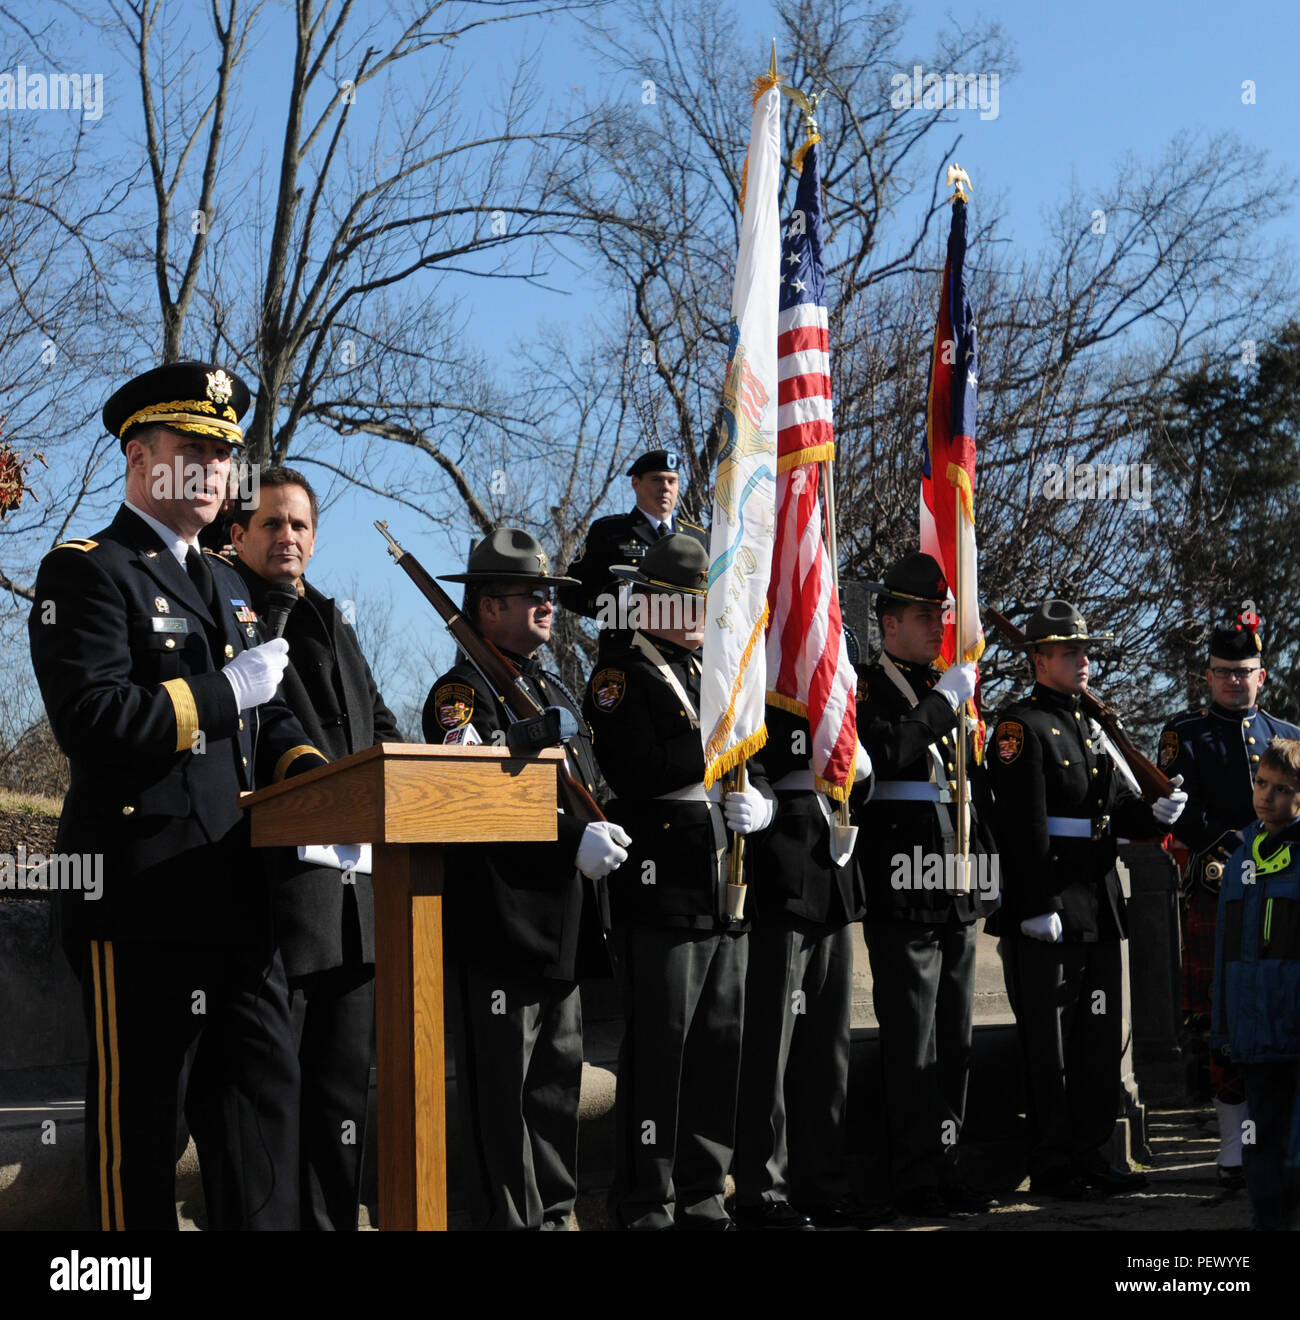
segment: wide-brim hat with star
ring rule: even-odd
[[[224,368],[211,363],[184,361],[165,364],[139,375],[120,387],[106,402],[102,411],[103,426],[118,439],[124,451],[127,441],[143,427],[158,425],[173,431],[227,441],[233,446],[243,445],[243,431],[239,424],[250,403],[251,393],[242,380]]]
[[[1025,627],[1025,641],[1019,645],[1026,647],[1055,642],[1088,642],[1114,639],[1115,633],[1091,633],[1082,614],[1071,603],[1058,599],[1048,599],[1041,603],[1030,617]]]
[[[654,543],[638,565],[611,565],[609,572],[617,578],[656,592],[703,596],[707,593],[710,562],[708,552],[695,538],[684,534],[672,534]]]
[[[1226,626],[1217,626],[1213,629],[1209,650],[1210,659],[1241,660],[1262,659],[1262,642],[1258,635],[1259,616],[1252,612],[1241,614],[1234,623]]]
[[[885,573],[883,582],[868,582],[861,585],[868,591],[878,593],[883,599],[943,605],[949,597],[949,585],[937,561],[928,554],[917,552],[907,556],[892,567]]]
[[[471,549],[465,573],[439,576],[439,581],[474,584],[505,580],[564,585],[581,585],[576,578],[551,574],[548,559],[540,543],[522,529],[503,527],[491,532]]]
[[[677,455],[665,450],[655,450],[646,453],[637,458],[627,471],[629,477],[641,476],[653,472],[677,472],[679,468],[679,459]]]

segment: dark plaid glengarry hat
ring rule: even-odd
[[[580,585],[575,578],[551,574],[548,559],[540,543],[522,529],[505,527],[494,530],[471,549],[465,573],[439,576],[439,581],[474,584],[505,580],[527,581],[542,584]]]
[[[894,565],[885,573],[883,583],[869,582],[862,584],[865,590],[880,594],[882,604],[889,599],[918,603],[943,605],[949,597],[949,586],[937,561],[928,554],[918,552],[909,555]]]
[[[1031,616],[1025,628],[1025,641],[1019,645],[1027,647],[1054,642],[1085,642],[1114,639],[1115,633],[1090,633],[1085,620],[1081,613],[1070,603],[1059,599],[1049,599],[1040,604]]]
[[[666,471],[675,472],[679,471],[679,459],[677,455],[665,450],[655,450],[646,453],[637,458],[627,471],[626,475],[632,477],[644,475],[648,473]]]
[[[611,565],[610,572],[617,578],[657,592],[702,596],[707,593],[710,562],[708,552],[694,537],[673,533],[652,545],[638,566],[626,565]]]
[[[224,440],[235,446],[243,445],[243,431],[239,424],[252,399],[248,387],[237,376],[214,364],[192,361],[168,363],[141,374],[120,387],[103,406],[102,419],[106,430],[118,439],[123,450],[132,435],[147,426],[162,426],[172,431]]]

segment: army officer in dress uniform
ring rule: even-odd
[[[213,1063],[191,1079],[185,1108],[199,1151],[209,1221],[212,1228],[296,1228],[297,1129],[291,1101],[297,1085],[283,966],[273,952],[268,888],[262,860],[251,849],[239,792],[325,764],[288,707],[275,696],[289,648],[280,640],[260,644],[242,578],[222,559],[198,549],[198,534],[216,515],[225,497],[250,393],[241,381],[213,363],[179,362],[157,368],[123,385],[103,407],[104,425],[121,442],[127,465],[125,500],[109,527],[50,550],[39,569],[29,627],[33,663],[55,738],[70,760],[71,782],[58,828],[60,852],[103,854],[104,889],[97,902],[66,892],[60,901],[65,948],[81,980],[89,1037],[85,1140],[93,1224],[108,1229],[177,1229],[174,1180],[179,1087],[190,1049],[200,1038]]]
[[[1104,1192],[1130,1190],[1146,1184],[1142,1175],[1108,1166],[1099,1151],[1112,1134],[1117,1114],[1122,1046],[1120,941],[1127,936],[1125,904],[1116,868],[1116,835],[1140,838],[1163,832],[1176,820],[1187,799],[1182,789],[1148,807],[1126,781],[1107,737],[1079,708],[1089,675],[1089,643],[1097,640],[1074,605],[1051,598],[1037,608],[1024,630],[1035,681],[1029,696],[1003,710],[995,728],[990,766],[996,800],[1003,894],[1001,947],[1027,1071],[1032,1191],[1078,1200],[1091,1186]]]
[[[607,973],[591,880],[602,878],[626,859],[629,838],[618,826],[600,820],[586,825],[560,812],[556,844],[520,843],[446,849],[445,943],[465,1165],[478,1228],[566,1230],[575,1199],[579,1096],[583,1053],[579,975]],[[542,546],[523,530],[500,527],[471,550],[467,571],[441,580],[466,583],[465,616],[518,668],[524,687],[540,705],[565,711],[571,731],[564,741],[572,771],[591,792],[596,778],[589,734],[576,701],[556,675],[543,669],[536,654],[550,638],[554,587],[569,580],[552,575]],[[423,733],[428,743],[507,745],[508,711],[470,661],[463,659],[434,683],[423,711]]]
[[[710,560],[701,543],[677,534],[658,542],[637,566],[615,565],[615,574],[634,584],[631,619],[641,623],[624,648],[607,652],[589,681],[584,704],[601,770],[615,795],[607,810],[632,836],[629,859],[611,882],[612,942],[625,1026],[618,1067],[613,1208],[620,1227],[637,1230],[727,1230],[735,1228],[723,1205],[724,1184],[733,1153],[747,956],[747,921],[731,919],[726,901],[726,829],[749,835],[770,824],[775,806],[760,764],[749,759],[749,789],[724,795],[720,783],[707,790],[699,719],[702,616]]]
[[[1265,712],[1256,704],[1267,677],[1254,614],[1212,631],[1206,677],[1211,696],[1209,706],[1177,715],[1163,729],[1158,750],[1159,767],[1169,775],[1181,775],[1189,803],[1172,831],[1191,853],[1184,881],[1184,966],[1183,1009],[1189,1030],[1204,1037],[1209,1027],[1219,886],[1226,862],[1242,841],[1241,831],[1256,819],[1252,801],[1254,775],[1263,751],[1273,737],[1300,738],[1300,729]],[[1242,1124],[1247,1117],[1244,1087],[1239,1073],[1230,1061],[1214,1053],[1209,1069],[1219,1130],[1218,1177],[1225,1185],[1242,1186]]]

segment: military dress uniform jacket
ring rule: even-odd
[[[568,610],[592,618],[597,617],[600,609],[599,597],[604,593],[615,594],[620,585],[609,571],[613,564],[639,565],[649,549],[659,538],[658,531],[638,507],[630,512],[601,518],[591,525],[584,546],[567,571],[567,575],[578,579],[582,586],[562,586],[558,588],[558,601]],[[708,532],[674,515],[671,533],[690,535],[708,549]]]
[[[576,870],[574,859],[586,825],[561,812],[557,841],[449,847],[446,851],[446,922],[448,950],[464,961],[517,974],[565,981],[608,972],[599,931],[598,912],[589,882]],[[482,744],[504,746],[510,719],[472,664],[465,660],[436,681],[423,708],[423,737],[430,744],[464,742],[470,725]],[[525,688],[541,705],[567,708],[578,718],[578,732],[567,744],[571,769],[589,791],[594,791],[596,775],[590,735],[575,700],[556,675],[542,669],[538,661],[505,653],[522,675]],[[492,813],[494,804],[485,801],[484,812]],[[501,820],[503,832],[508,832],[508,820]]]
[[[1254,775],[1261,754],[1273,737],[1300,738],[1300,729],[1255,707],[1245,712],[1229,710],[1212,702],[1207,708],[1182,713],[1168,722],[1161,733],[1158,754],[1159,767],[1170,777],[1181,774],[1188,800],[1184,810],[1170,829],[1196,855],[1212,850],[1225,862],[1238,845],[1241,830],[1255,820],[1252,796]]]
[[[334,760],[383,742],[403,742],[395,718],[382,699],[353,629],[347,624],[335,603],[304,580],[300,600],[289,615],[283,634],[291,649],[280,692],[306,732],[309,741]],[[301,976],[354,962],[375,962],[373,886],[371,876],[357,873],[352,881],[343,885],[338,869],[317,867],[298,861],[294,849],[275,851],[274,913],[277,939],[288,976]],[[245,582],[251,607],[261,616],[269,582],[239,560],[235,565]]]
[[[913,873],[916,847],[923,857],[951,854],[956,829],[955,808],[948,799],[955,794],[955,743],[958,715],[945,697],[931,690],[939,675],[933,667],[890,658],[917,701],[913,707],[879,660],[858,668],[858,736],[871,757],[878,796],[864,802],[864,792],[854,792],[855,814],[861,828],[857,850],[865,877],[867,921],[903,920],[927,924],[968,923],[997,909],[997,898],[973,882],[969,893],[932,889],[895,887],[892,882],[898,868],[895,858],[907,857],[909,877]],[[968,738],[967,763],[971,805],[970,853],[973,858],[997,853],[989,823],[994,815],[987,773],[975,760],[973,738]],[[891,783],[932,784],[945,801],[906,800],[887,796]]]
[[[1060,914],[1065,942],[1113,941],[1127,937],[1125,906],[1116,867],[1116,836],[1143,838],[1165,833],[1148,807],[1126,784],[1103,745],[1100,730],[1080,711],[1078,697],[1035,684],[1028,698],[1007,708],[998,719],[988,757],[997,807],[1004,921],[1011,923],[1055,911]],[[1049,817],[1078,833],[1063,835],[1060,825],[1049,826]]]
[[[833,817],[837,807],[812,786],[809,754],[811,743],[807,719],[770,705],[766,709],[768,737],[762,753],[763,768],[773,786],[778,805],[773,822],[753,851],[753,910],[757,921],[778,912],[827,926],[841,926],[861,918],[864,910],[863,883],[855,852],[845,866],[837,866],[830,855],[830,822],[818,798],[822,798]],[[781,789],[781,781],[792,774],[809,781],[809,787]]]
[[[70,951],[91,939],[169,941],[262,947],[269,938],[268,892],[262,865],[250,873],[248,823],[238,804],[238,793],[326,763],[280,697],[240,715],[230,683],[219,673],[225,661],[260,642],[244,583],[229,563],[205,553],[213,584],[211,602],[147,524],[123,506],[111,525],[94,536],[55,547],[41,562],[29,626],[33,665],[57,742],[69,758],[71,779],[57,835],[59,852],[104,854],[104,890],[98,902],[67,893],[62,904],[63,934]]]
[[[700,692],[699,654],[657,638],[649,638],[690,701],[689,711],[654,663],[635,643],[606,654],[588,684],[583,709],[592,730],[597,760],[614,796],[606,807],[608,817],[623,826],[632,839],[628,860],[608,878],[613,924],[637,922],[660,927],[741,932],[748,926],[724,921],[726,870],[718,867],[718,846],[727,842],[721,831],[721,807],[704,800],[702,783],[705,767],[698,720]],[[760,760],[750,758],[747,771],[751,787],[766,788],[767,778]]]

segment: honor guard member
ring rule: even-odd
[[[628,469],[636,504],[631,512],[601,518],[591,525],[583,548],[568,570],[577,583],[559,588],[559,603],[572,612],[602,620],[600,650],[627,645],[631,633],[610,617],[617,600],[626,601],[627,593],[610,570],[613,563],[637,566],[657,541],[673,533],[691,536],[707,550],[708,538],[705,530],[674,515],[679,495],[679,456],[661,449],[642,454]]]
[[[1089,643],[1114,634],[1092,635],[1075,606],[1054,598],[1039,605],[1026,626],[1026,641],[1035,681],[1028,697],[1006,708],[997,722],[990,765],[996,802],[1002,885],[1001,949],[1027,1070],[1031,1190],[1078,1200],[1090,1186],[1105,1192],[1131,1190],[1146,1184],[1142,1175],[1108,1166],[1100,1149],[1109,1140],[1117,1115],[1122,1047],[1120,942],[1127,934],[1125,903],[1116,868],[1116,836],[1142,838],[1165,832],[1183,809],[1187,797],[1180,788],[1148,808],[1130,785],[1104,732],[1079,709],[1089,675]]]
[[[625,647],[602,658],[588,685],[584,704],[601,770],[615,795],[607,810],[632,836],[628,860],[611,881],[612,942],[624,1016],[616,1098],[615,1175],[611,1198],[618,1225],[635,1230],[735,1228],[723,1205],[724,1182],[732,1161],[744,1002],[748,924],[729,917],[727,902],[727,828],[749,835],[771,823],[773,803],[759,762],[748,761],[749,786],[743,793],[703,787],[705,766],[699,722],[700,674],[698,656],[709,565],[706,549],[692,537],[674,534],[655,545],[637,565],[615,565],[615,575],[635,585],[628,607],[636,627]]]
[[[603,878],[626,858],[627,835],[604,820],[585,825],[560,812],[557,843],[511,843],[446,849],[444,915],[461,1134],[477,1229],[567,1230],[575,1199],[579,1101],[583,1048],[579,976],[609,972],[600,945],[598,910],[587,880]],[[590,792],[596,779],[590,736],[576,701],[557,676],[541,667],[536,654],[551,636],[553,588],[569,580],[551,574],[543,547],[523,530],[500,527],[471,550],[467,572],[440,579],[466,584],[464,614],[518,669],[523,687],[541,706],[564,711],[572,731],[565,740],[570,767]],[[470,660],[464,658],[435,682],[423,709],[423,731],[427,743],[506,746],[511,717]]]
[[[863,912],[862,878],[853,853],[851,826],[838,820],[838,803],[818,788],[810,760],[812,738],[807,718],[769,703],[766,710],[767,739],[761,756],[777,800],[773,825],[749,845],[754,926],[750,932],[735,1159],[735,1219],[739,1227],[774,1230],[862,1227],[880,1222],[880,1216],[850,1202],[847,1169],[847,1104],[853,960],[853,924]],[[870,760],[860,746],[856,749],[855,780],[866,781],[871,774]]]
[[[964,1121],[971,1052],[977,921],[997,908],[996,850],[988,825],[992,813],[986,773],[976,762],[973,736],[966,734],[970,816],[969,875],[959,875],[953,862],[956,834],[956,742],[961,721],[958,712],[975,692],[975,665],[956,663],[940,674],[933,664],[942,651],[949,586],[936,560],[918,552],[896,563],[874,587],[883,649],[875,661],[859,669],[858,730],[876,771],[875,793],[856,810],[861,829],[858,852],[866,883],[865,935],[870,959],[886,1114],[892,1204],[903,1213],[927,1217],[984,1211],[997,1203],[958,1180],[955,1145]]]
[[[335,853],[338,866],[299,859],[293,849],[270,853],[275,864],[274,907],[276,938],[288,978],[301,1079],[299,1096],[301,1225],[306,1230],[355,1230],[357,1223],[370,1071],[374,1050],[374,895],[367,861],[358,865],[359,848]],[[354,631],[335,603],[302,576],[314,551],[319,509],[315,492],[303,474],[280,466],[261,471],[256,507],[235,507],[231,529],[248,609],[258,616],[265,636],[275,633],[273,583],[293,588],[281,634],[289,644],[289,661],[280,692],[313,742],[334,760],[383,742],[403,742],[395,718],[383,701]],[[329,850],[312,849],[312,853],[328,858]]]
[[[197,536],[223,503],[250,393],[239,379],[211,363],[177,362],[154,369],[122,386],[104,405],[103,424],[121,442],[127,465],[125,501],[108,528],[55,547],[41,562],[29,626],[33,664],[55,737],[70,761],[71,780],[59,826],[59,851],[103,854],[103,892],[94,902],[77,892],[61,895],[64,946],[81,980],[89,1037],[85,1140],[93,1224],[101,1229],[177,1229],[174,1171],[180,1086],[192,1045],[203,1043],[211,1064],[190,1077],[185,1109],[199,1152],[209,1224],[213,1228],[296,1228],[297,1134],[291,1102],[297,1082],[283,969],[271,941],[269,894],[262,857],[252,851],[239,793],[326,763],[276,692],[289,647],[282,641],[262,643],[246,613],[247,587],[228,563],[197,548]]]
[[[1241,615],[1232,625],[1213,628],[1205,677],[1212,697],[1209,706],[1178,715],[1165,726],[1159,743],[1158,764],[1168,775],[1181,774],[1189,804],[1174,826],[1174,834],[1191,852],[1184,879],[1184,962],[1183,1007],[1187,1028],[1203,1039],[1209,1025],[1218,891],[1225,864],[1242,840],[1242,830],[1255,819],[1252,801],[1253,777],[1271,737],[1300,738],[1300,730],[1260,709],[1256,703],[1266,679],[1256,614]],[[1247,1118],[1243,1083],[1232,1062],[1216,1052],[1210,1056],[1209,1070],[1219,1128],[1218,1177],[1226,1186],[1242,1185],[1242,1122]]]

